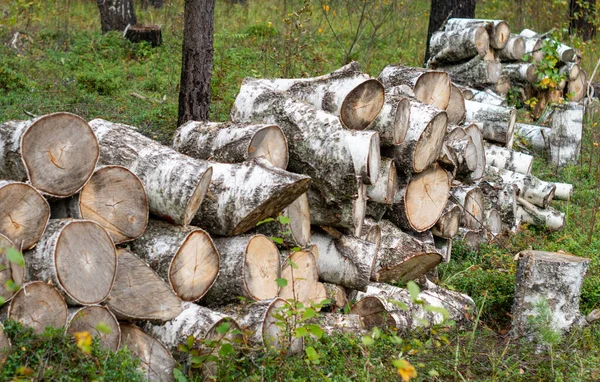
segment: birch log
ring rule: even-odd
[[[485,145],[486,163],[491,166],[519,173],[526,175],[530,175],[533,162],[533,156],[492,144]]]
[[[92,305],[100,303],[106,299],[113,285],[116,274],[117,263],[115,246],[107,232],[95,222],[84,220],[52,219],[47,226],[46,230],[35,248],[24,253],[28,274],[32,279],[50,282],[59,290],[70,304]]]
[[[497,83],[493,86],[492,85],[492,90],[496,93],[502,96],[506,96],[509,91],[512,87],[512,85],[510,79],[507,75],[502,74],[499,79]]]
[[[584,107],[574,102],[569,103],[556,107],[552,115],[552,120],[551,129],[548,138],[548,142],[550,158],[552,163],[557,166],[564,166],[568,164],[577,162],[580,154],[583,134],[583,127]]]
[[[551,129],[547,127],[517,123],[515,125],[515,134],[519,137],[524,140],[527,145],[532,147],[536,151],[546,151],[547,147],[547,137],[549,136]]]
[[[89,122],[100,143],[100,160],[101,164],[118,165],[125,167],[138,176],[146,189],[151,213],[164,219],[175,223],[185,225],[190,223],[203,200],[208,188],[212,174],[212,169],[208,162],[197,160],[178,153],[172,149],[161,145],[157,142],[138,133],[130,126],[114,123],[100,119],[96,119]]]
[[[121,348],[126,346],[141,363],[139,368],[144,372],[145,376],[148,381],[155,381],[166,382],[174,380],[173,371],[177,364],[176,361],[165,346],[151,336],[145,333],[137,326],[130,324],[121,324]]]
[[[452,79],[452,80],[474,88],[484,88],[492,86],[498,83],[501,75],[501,65],[499,61],[487,61],[478,56],[468,61],[449,65],[439,66],[438,69],[448,73]]]
[[[519,253],[519,260],[516,274],[515,297],[512,309],[512,336],[517,337],[524,337],[533,338],[535,329],[532,325],[530,317],[537,317],[540,313],[535,306],[543,300],[547,302],[552,320],[551,328],[563,333],[574,327],[586,325],[585,317],[580,313],[579,303],[583,281],[590,259],[579,257],[564,253],[557,253],[542,251],[525,251]]]
[[[233,236],[246,232],[255,227],[258,222],[265,219],[282,210],[307,191],[310,183],[309,176],[292,173],[273,166],[263,158],[258,158],[238,164],[212,163],[213,174],[211,183],[209,187],[210,195],[203,202],[192,223],[214,235]]]
[[[52,203],[52,218],[66,218],[85,219],[94,221],[103,227],[117,245],[134,239],[142,235],[147,226],[149,209],[147,196],[143,185],[138,177],[127,169],[121,166],[103,166],[96,170],[88,182],[79,193],[69,198],[59,200]]]
[[[535,83],[538,79],[538,75],[537,70],[535,65],[530,63],[511,63],[507,64],[502,64],[502,73],[508,77],[514,85],[522,87]]]
[[[481,229],[484,218],[484,198],[481,190],[477,185],[469,186],[463,186],[452,187],[451,193],[452,197],[451,200],[462,207],[461,225],[470,229]]]
[[[409,126],[410,116],[410,105],[409,98],[403,94],[396,94],[388,89],[385,96],[385,101],[381,111],[377,117],[368,127],[369,130],[373,130],[378,132],[380,137],[380,142],[382,146],[391,146],[403,143]]]
[[[372,273],[377,260],[378,253],[376,244],[354,237],[340,234],[336,237],[318,232],[312,232],[312,241],[318,248],[319,255],[317,261],[319,279],[324,282],[333,283],[348,288],[360,290],[364,289],[369,282]]]
[[[277,123],[283,130],[288,140],[290,155],[289,170],[296,173],[308,175],[312,178],[312,186],[320,192],[327,204],[342,200],[348,200],[348,195],[356,194],[356,176],[361,176],[361,181],[370,184],[375,183],[379,174],[380,154],[380,146],[377,132],[345,130],[335,116],[316,109],[300,101],[287,97],[282,93],[267,87],[256,80],[246,79],[242,85],[232,111],[232,120],[241,122]]]
[[[531,203],[524,199],[519,197],[517,200],[518,202],[516,216],[523,223],[546,228],[551,231],[555,231],[563,229],[566,223],[565,214],[550,207],[541,208]]]
[[[553,199],[556,187],[554,183],[544,181],[532,175],[526,175],[489,166],[485,169],[489,176],[500,177],[504,183],[514,184],[520,189],[519,196],[533,204],[543,208],[546,208],[552,199]]]
[[[482,123],[482,128],[483,138],[487,140],[504,144],[508,148],[511,150],[514,138],[514,127],[516,120],[516,109],[489,105],[471,101],[465,101],[466,109],[466,121],[477,121]]]
[[[469,124],[465,127],[462,127],[466,135],[471,138],[471,141],[475,147],[477,160],[476,161],[477,165],[470,175],[470,181],[477,181],[482,178],[485,172],[486,163],[485,148],[484,144],[483,135],[480,128],[475,124]]]
[[[394,224],[403,228],[422,232],[432,227],[440,217],[448,199],[450,187],[450,175],[440,166],[435,164],[428,169],[412,177],[407,185],[402,185],[396,193],[396,199],[394,203],[384,216]]]
[[[88,124],[81,118],[73,114],[61,112],[47,115],[28,121],[11,121],[0,124],[0,179],[6,179],[18,181],[27,181],[44,195],[59,198],[67,197],[76,193],[84,186],[93,172],[98,160],[98,142]]]
[[[573,195],[573,185],[571,184],[554,182],[555,186],[556,186],[554,198],[556,200],[562,200],[566,201],[571,200],[571,199]]]
[[[473,27],[449,31],[441,31],[433,33],[430,40],[429,51],[430,60],[428,64],[434,66],[439,63],[448,62],[457,62],[477,56],[485,56],[489,49],[489,36],[485,28],[481,26],[475,26]]]
[[[293,246],[306,247],[310,239],[310,228],[311,220],[308,193],[304,193],[281,212],[281,216],[290,220],[288,224],[281,224],[281,217],[273,217],[273,221],[262,223],[256,227],[256,232],[263,234],[268,237],[278,237],[282,239],[284,243]]]
[[[575,63],[571,62],[570,62],[561,67],[559,71],[562,74],[566,75],[568,81],[574,81],[579,77],[581,73],[581,69],[579,65]]]
[[[479,187],[483,193],[484,197],[484,207],[490,209],[492,208],[498,212],[502,218],[503,228],[508,231],[511,231],[515,229],[517,224],[517,199],[519,191],[517,185],[500,182],[493,182],[485,180],[479,183]]]
[[[446,110],[448,117],[448,124],[458,124],[464,120],[466,113],[465,103],[464,101],[465,99],[463,95],[461,90],[453,83],[451,85],[451,93],[449,103]]]
[[[112,289],[107,300],[107,306],[119,320],[139,320],[168,321],[177,316],[181,311],[181,301],[166,282],[142,260],[134,254],[124,249],[117,249],[117,256],[118,264],[116,278]]]
[[[567,91],[566,89],[568,100],[572,102],[578,102],[582,100],[585,96],[587,92],[588,85],[587,80],[587,75],[583,69],[581,69],[577,78],[568,82]]]
[[[9,305],[7,319],[21,323],[25,327],[32,328],[36,334],[42,334],[47,327],[60,328],[65,326],[67,322],[68,312],[66,303],[60,293],[52,286],[44,282],[37,281],[26,283],[16,294]]]
[[[425,274],[436,266],[442,261],[442,257],[432,245],[408,233],[403,232],[392,223],[386,220],[382,220],[379,224],[382,236],[380,247],[371,276],[371,281],[394,283],[404,283],[418,278]]]
[[[336,284],[328,283],[321,283],[325,291],[326,299],[330,300],[329,306],[333,312],[334,310],[342,309],[348,305],[348,302],[346,290],[347,289],[342,286]]]
[[[454,173],[454,179],[470,181],[471,179],[471,175],[479,166],[477,162],[478,159],[477,154],[477,149],[470,137],[466,136],[465,139],[459,140],[450,140],[445,142],[449,150],[453,151],[456,158],[456,165]]]
[[[475,229],[460,227],[455,239],[462,241],[467,247],[476,252],[478,252],[481,245],[488,244],[488,232],[485,228]]]
[[[458,30],[478,26],[484,26],[489,34],[489,38],[490,46],[495,49],[503,49],[506,45],[510,37],[510,28],[507,22],[500,20],[486,20],[478,19],[456,18],[451,18],[446,22],[445,30],[448,31]]]
[[[318,325],[324,332],[326,334],[330,336],[348,333],[354,335],[358,335],[367,334],[360,316],[356,314],[328,313],[322,313],[310,321],[310,323]]]
[[[490,89],[486,89],[481,91],[475,90],[472,98],[470,99],[473,101],[492,105],[497,106],[506,106],[507,102],[505,97],[500,95],[496,93]]]
[[[451,201],[448,201],[439,219],[431,229],[432,234],[438,237],[446,238],[450,239],[455,236],[459,228],[462,215],[462,208],[458,205]]]
[[[502,61],[519,61],[525,55],[526,51],[526,45],[524,39],[520,36],[515,34],[511,34],[507,41],[505,47],[496,51],[498,58]]]
[[[93,337],[97,339],[101,346],[114,352],[118,350],[121,340],[121,332],[119,324],[114,315],[105,307],[98,305],[93,305],[80,308],[74,308],[69,310],[69,315],[66,327],[66,331],[70,336],[77,332],[87,332]],[[100,325],[103,326],[102,330],[98,330]]]
[[[543,44],[542,40],[538,38],[534,37],[529,37],[521,36],[525,43],[525,50],[526,54],[530,54],[532,57],[534,62],[540,62],[544,59],[544,54],[541,49]]]
[[[313,302],[321,302],[317,300],[322,298],[320,291],[317,290],[318,278],[317,254],[310,250],[303,250],[283,255],[281,274],[281,278],[287,281],[286,285],[280,288],[279,297],[288,300],[293,300],[298,301],[308,306]]]
[[[378,78],[385,87],[389,88],[401,85],[407,85],[414,93],[415,98],[420,102],[431,105],[443,110],[448,106],[451,91],[450,84],[450,78],[447,73],[419,68],[414,68],[398,65],[388,65],[383,69]]]
[[[397,172],[395,163],[393,159],[381,157],[382,162],[380,166],[380,174],[377,182],[373,185],[368,186],[367,191],[367,195],[369,199],[375,202],[385,204],[392,204],[394,200],[395,194],[397,187]]]
[[[36,189],[25,183],[10,181],[0,180],[0,235],[4,235],[14,243],[19,250],[26,250],[31,248],[36,245],[43,233],[50,217],[50,208],[47,202]]]
[[[253,300],[265,300],[277,297],[279,290],[276,280],[280,277],[281,268],[279,251],[273,242],[264,235],[242,235],[237,237],[215,239],[214,243],[220,255],[220,268],[218,277],[214,284],[203,298],[202,303],[208,306],[217,306],[239,301],[238,295]]]
[[[189,121],[179,127],[175,133],[173,141],[173,148],[179,152],[197,159],[210,160],[226,163],[239,163],[259,157],[263,157],[274,166],[285,170],[288,163],[288,149],[287,140],[280,127],[276,125],[242,125],[229,122],[222,123],[210,122]]]
[[[195,301],[201,298],[214,283],[218,275],[220,263],[219,254],[209,235],[202,229],[190,226],[185,227],[173,225],[162,221],[150,220],[148,227],[143,236],[130,243],[131,250],[145,261],[165,280],[169,283],[171,287],[182,301]]]
[[[349,129],[363,130],[375,119],[381,110],[384,103],[384,88],[380,82],[361,72],[358,62],[353,62],[333,72],[319,77],[296,79],[282,79],[260,80],[265,82],[271,87],[278,91],[284,91],[292,97],[306,102],[321,110],[339,117],[342,124]]]
[[[243,332],[248,333],[248,339],[250,344],[254,346],[261,346],[268,350],[285,350],[285,354],[294,354],[302,351],[304,346],[303,339],[291,336],[295,329],[295,325],[287,320],[288,315],[286,314],[291,308],[289,304],[281,298],[276,298],[271,300],[267,300],[251,303],[246,303],[226,306],[219,309],[219,311],[234,318],[241,328]]]
[[[18,251],[15,245],[6,237],[1,234],[0,235],[0,296],[5,303],[10,301],[19,290],[25,278],[25,267],[24,267],[9,260],[7,253],[9,249]]]

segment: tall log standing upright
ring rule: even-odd
[[[430,14],[427,38],[427,43],[424,62],[425,64],[429,59],[429,44],[432,34],[437,31],[440,30],[449,18],[471,18],[475,17],[476,0],[432,0],[431,3]]]
[[[97,4],[99,8],[102,31],[104,33],[111,31],[124,31],[128,24],[135,25],[137,21],[134,9],[134,0],[97,0]]]
[[[570,18],[569,31],[570,34],[580,34],[584,41],[587,41],[591,39],[595,36],[597,27],[596,20],[594,20],[596,8],[596,0],[570,0],[569,11],[569,20]]]
[[[178,120],[178,126],[190,120],[207,121],[209,115],[210,93],[210,81],[212,73],[214,49],[213,45],[214,29],[214,16],[215,0],[190,0],[185,2],[184,17],[184,31],[182,52],[183,54],[179,97]]]

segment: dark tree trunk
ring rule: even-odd
[[[128,24],[134,25],[137,23],[134,8],[133,0],[96,0],[100,11],[100,15],[102,32],[104,33],[115,30],[124,31]]]
[[[595,36],[595,27],[594,22],[596,6],[596,0],[570,0],[569,13],[570,24],[569,29],[569,34],[580,34],[584,41],[587,41],[591,39]]]
[[[157,9],[162,8],[163,4],[163,0],[142,0],[142,8],[147,10],[148,4],[152,5],[152,7],[157,8]]]
[[[429,56],[429,42],[432,34],[440,29],[449,18],[475,18],[475,12],[476,0],[431,0],[431,4],[429,24],[426,46],[425,58],[424,62],[427,63]]]
[[[214,50],[213,45],[215,0],[185,0],[183,54],[179,101],[178,126],[190,120],[207,121],[209,116],[210,92],[210,82],[212,71]]]

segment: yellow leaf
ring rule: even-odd
[[[329,12],[330,8],[331,7],[325,4],[323,5],[323,9],[325,12]]]
[[[413,378],[417,377],[417,373],[415,367],[407,361],[403,359],[398,359],[393,361],[394,366],[397,368],[399,374],[404,382],[409,382]]]
[[[74,336],[76,340],[77,347],[83,352],[87,354],[90,354],[91,352],[92,338],[89,332],[85,331],[81,332],[77,332],[73,333]]]
[[[324,30],[321,28],[319,28],[318,31],[319,33],[323,33]]]
[[[336,16],[337,14],[335,10],[333,12],[333,16]]]

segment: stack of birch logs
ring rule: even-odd
[[[447,309],[452,320],[466,325],[475,314],[473,301],[467,296],[443,289],[432,282],[437,264],[451,259],[451,238],[460,237],[476,246],[513,229],[522,221],[558,228],[555,217],[544,209],[553,197],[571,192],[529,175],[531,158],[505,148],[512,140],[514,109],[468,115],[463,97],[446,72],[390,65],[375,79],[361,72],[356,62],[321,77],[298,79],[245,79],[236,99],[229,123],[189,122],[179,127],[170,148],[141,135],[134,127],[95,118],[89,123],[70,113],[57,113],[26,121],[11,121],[0,124],[0,219],[0,253],[6,265],[1,277],[13,287],[1,292],[4,316],[42,332],[46,326],[66,327],[68,332],[88,330],[112,350],[127,345],[140,359],[150,380],[171,380],[178,345],[193,335],[200,352],[206,351],[200,340],[224,340],[258,346],[285,348],[289,354],[303,349],[302,338],[286,337],[277,314],[294,300],[307,304],[328,301],[316,323],[327,332],[362,331],[375,326],[388,326],[403,331],[443,321],[443,315],[414,302],[407,290],[386,284],[418,280],[422,289],[419,297],[429,305]],[[25,268],[4,259],[15,250],[23,251]],[[351,300],[356,300],[349,314],[336,313]],[[111,327],[110,333],[96,329],[101,321]],[[223,322],[232,330],[223,335]]]

